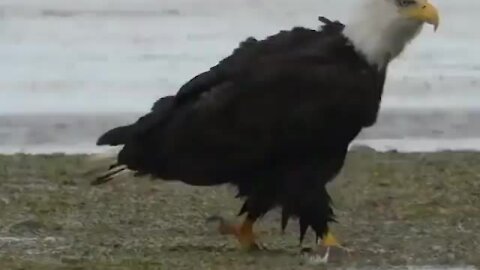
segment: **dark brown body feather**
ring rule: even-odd
[[[98,141],[99,145],[125,145],[118,156],[118,164],[124,165],[142,175],[148,174],[167,180],[179,180],[192,185],[213,185],[230,183],[238,187],[240,197],[246,198],[241,212],[253,218],[260,217],[276,206],[281,207],[283,216],[282,228],[291,216],[299,217],[302,238],[307,228],[311,226],[320,237],[327,230],[328,222],[334,219],[325,185],[341,170],[350,143],[364,127],[372,125],[376,121],[386,72],[370,65],[354,49],[342,34],[343,24],[330,22],[319,31],[300,28],[284,31],[260,41],[251,38],[242,43],[232,54],[208,71],[197,76],[183,86],[175,96],[165,97],[156,102],[151,112],[139,119],[136,123],[107,132]]]

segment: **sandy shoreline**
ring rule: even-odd
[[[88,169],[84,155],[0,155],[0,265],[12,269],[158,269],[319,269],[308,265],[298,255],[298,227],[295,221],[291,222],[285,235],[280,232],[278,211],[268,214],[258,225],[258,231],[268,251],[252,254],[245,254],[237,250],[234,242],[227,238],[220,236],[205,224],[205,218],[215,213],[234,218],[241,202],[233,199],[234,191],[231,187],[197,188],[174,182],[150,181],[144,178],[133,181],[126,176],[104,186],[92,187],[87,184],[93,176],[84,174]],[[339,253],[333,259],[331,269],[393,269],[410,265],[424,269],[445,269],[456,266],[480,265],[480,236],[477,231],[480,226],[480,152],[449,152],[405,154],[392,152],[384,153],[365,149],[351,151],[344,169],[338,178],[329,186],[335,205],[339,223],[334,225],[335,232],[346,245],[355,250],[352,257]],[[313,235],[309,235],[305,243],[310,246],[313,242]],[[425,265],[433,265],[437,267],[421,268]]]
[[[396,150],[409,152],[416,151],[469,150],[480,150],[480,111],[470,110],[385,110],[380,112],[378,121],[374,126],[363,131],[354,144],[365,144],[380,151]],[[0,115],[0,153],[7,154],[22,152],[41,154],[46,153],[64,152],[69,154],[101,152],[109,148],[100,148],[95,146],[95,142],[99,135],[111,128],[133,122],[143,113],[123,112],[117,113],[105,113],[61,114],[57,113]]]

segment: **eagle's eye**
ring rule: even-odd
[[[416,4],[416,1],[414,0],[399,0],[397,1],[399,6],[404,7],[405,7]]]

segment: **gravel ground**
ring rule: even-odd
[[[212,225],[206,224],[205,219],[214,213],[234,219],[241,202],[232,198],[235,191],[231,186],[208,187],[192,187],[176,182],[151,181],[147,179],[132,180],[128,175],[102,186],[92,187],[88,184],[92,176],[86,173],[90,168],[85,155],[2,155],[0,160],[0,269],[238,269],[319,269],[323,266],[311,266],[299,254],[297,222],[291,222],[285,234],[281,233],[278,211],[273,211],[258,223],[257,230],[267,250],[250,253],[239,251],[233,239],[217,234]],[[402,154],[393,152],[381,153],[366,149],[352,150],[340,176],[329,187],[334,201],[339,223],[333,225],[334,232],[346,246],[354,250],[348,255],[339,251],[334,252],[328,269],[358,268],[369,269],[411,265],[429,265],[452,266],[480,265],[480,152],[451,152]],[[308,234],[305,245],[313,246],[314,240],[313,234]]]

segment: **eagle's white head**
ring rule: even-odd
[[[439,24],[439,17],[437,9],[426,0],[359,0],[363,2],[358,9],[354,10],[352,19],[345,27],[344,34],[353,44],[357,51],[365,56],[368,62],[383,67],[400,54],[408,43],[420,32],[424,23],[432,24],[436,30]]]

